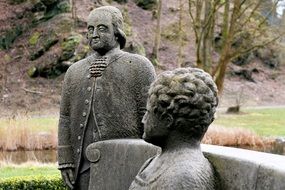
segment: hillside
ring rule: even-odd
[[[61,86],[66,68],[72,63],[81,59],[88,54],[89,50],[85,40],[86,26],[86,19],[90,11],[97,6],[92,0],[76,1],[77,22],[75,22],[70,12],[70,6],[67,1],[63,0],[58,1],[52,0],[0,0],[0,32],[1,36],[0,65],[0,74],[1,84],[0,95],[1,99],[0,116],[14,116],[18,114],[34,113],[39,114],[58,114]],[[231,64],[226,77],[225,87],[220,106],[225,107],[235,105],[238,98],[246,106],[264,106],[285,105],[285,63],[280,63],[272,67],[258,59],[254,59],[249,63],[243,66]],[[121,9],[124,15],[126,23],[126,32],[128,36],[127,50],[133,52],[144,54],[149,57],[153,46],[154,32],[156,22],[153,11],[143,9],[130,0],[127,4],[111,3]],[[178,51],[177,32],[178,13],[177,1],[171,0],[165,3],[162,8],[162,38],[159,59],[164,68],[156,68],[158,73],[165,69],[175,69]],[[194,66],[195,60],[195,50],[194,37],[191,29],[185,26],[183,36],[185,41],[183,58],[185,66]],[[245,78],[244,70],[251,73],[251,81]],[[186,9],[183,22],[187,23],[188,19]]]

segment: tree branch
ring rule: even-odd
[[[42,95],[43,93],[43,92],[31,90],[30,89],[22,88],[23,91],[24,89],[24,91],[29,93]]]

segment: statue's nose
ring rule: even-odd
[[[141,122],[144,124],[146,123],[147,112],[146,112],[143,117]]]
[[[95,29],[93,32],[93,33],[92,37],[95,38],[99,37],[97,30]]]

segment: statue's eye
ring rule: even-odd
[[[91,38],[93,34],[94,30],[94,27],[90,26],[88,27],[87,38]]]
[[[89,27],[88,29],[88,33],[91,33],[92,34],[94,30],[94,27]]]
[[[101,25],[99,26],[98,27],[98,31],[104,32],[108,29],[106,28],[108,27]]]

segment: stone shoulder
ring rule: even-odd
[[[138,66],[144,66],[153,67],[152,63],[145,57],[141,55],[131,53],[125,52],[126,56],[125,54],[125,57],[134,64],[136,64]]]
[[[82,70],[83,66],[84,65],[89,62],[87,61],[88,57],[87,57],[74,63],[68,68],[67,72],[72,72],[70,73],[80,70]]]
[[[86,71],[86,67],[88,67],[88,63],[87,58],[89,57],[85,58],[72,64],[67,70],[65,74],[65,80],[71,81],[78,80],[83,76]]]

